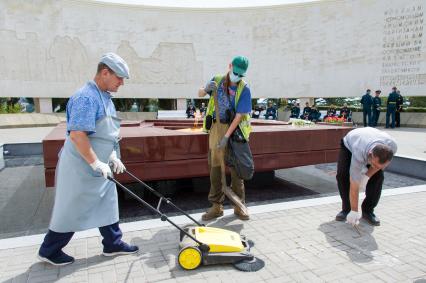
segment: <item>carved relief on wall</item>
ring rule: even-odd
[[[18,38],[15,31],[0,30],[0,38],[2,38],[2,44],[0,44],[1,80],[60,82],[67,82],[80,83],[92,78],[97,68],[93,64],[101,56],[101,52],[94,54],[99,57],[90,59],[86,48],[79,38],[67,36],[55,36],[51,43],[42,42],[36,33],[26,33],[23,38]],[[129,63],[132,84],[191,84],[202,80],[202,63],[196,61],[194,48],[192,43],[160,43],[149,58],[141,58],[128,41],[121,41],[116,51]]]
[[[128,41],[122,41],[116,52],[128,62],[131,74],[131,84],[138,84],[191,84],[202,80],[202,70],[203,72],[202,62],[196,62],[195,53],[192,43],[160,43],[149,58],[143,58],[139,57],[136,51]]]

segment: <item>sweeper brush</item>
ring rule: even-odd
[[[114,183],[152,211],[160,215],[161,220],[168,222],[180,231],[180,251],[178,257],[178,263],[183,269],[192,270],[197,268],[201,265],[222,264],[233,264],[238,270],[250,272],[257,271],[264,267],[264,261],[257,258],[251,253],[250,248],[255,244],[238,233],[224,229],[208,227],[200,223],[184,211],[175,205],[168,199],[126,170],[125,172],[160,199],[156,208],[152,206],[112,177],[107,178]],[[173,222],[164,214],[160,210],[161,204],[165,203],[171,206],[190,219],[196,225],[190,225],[182,228]]]

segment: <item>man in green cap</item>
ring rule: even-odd
[[[223,153],[228,143],[229,138],[235,140],[238,135],[239,139],[238,142],[248,142],[251,130],[249,113],[251,112],[251,92],[246,82],[241,79],[245,76],[248,68],[249,62],[247,58],[243,56],[236,56],[229,65],[229,69],[227,73],[223,75],[216,75],[203,87],[199,89],[198,96],[203,97],[208,94],[210,97],[203,125],[204,131],[209,132],[209,154],[208,158],[209,162],[211,187],[208,198],[213,206],[201,217],[205,221],[219,217],[223,215],[223,209],[224,193],[222,189],[222,178],[221,164],[224,157]],[[245,198],[244,180],[239,177],[234,169],[231,166],[231,187],[234,192],[244,204]],[[234,214],[239,218],[243,220],[249,220],[249,215],[238,207],[234,207]]]

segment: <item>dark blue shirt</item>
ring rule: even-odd
[[[247,84],[245,86],[240,95],[236,109],[235,107],[235,98],[237,89],[237,85],[228,87],[229,97],[227,95],[224,90],[223,83],[223,79],[221,83],[218,87],[218,94],[219,114],[220,120],[226,120],[226,109],[234,109],[236,113],[247,114],[251,112],[251,93]],[[211,80],[214,81],[214,78]]]
[[[393,102],[391,103],[396,104],[398,98],[398,94],[395,92],[391,92],[388,97],[388,100],[387,101],[389,105],[389,102]]]
[[[373,105],[374,109],[376,109],[380,108],[381,104],[381,99],[378,97],[374,97],[373,100]]]
[[[370,94],[366,93],[366,94],[362,96],[360,103],[362,104],[364,109],[372,108],[371,107],[373,103],[373,100]]]

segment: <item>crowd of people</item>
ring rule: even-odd
[[[297,101],[293,101],[290,105],[290,118],[308,120],[314,122],[336,120],[346,122],[352,122],[352,112],[346,102],[339,108],[334,105],[329,106],[323,118],[321,113],[316,105],[311,105],[307,101],[302,111],[300,105]],[[376,127],[382,110],[382,101],[380,97],[381,90],[376,90],[374,96],[371,95],[371,90],[367,89],[366,93],[362,97],[360,102],[361,104],[363,115],[363,122],[364,126]],[[402,111],[403,103],[403,98],[399,90],[394,86],[388,97],[386,104],[386,128],[392,127],[390,128],[400,127],[400,112]],[[276,105],[274,105],[272,101],[268,101],[267,107],[260,105],[255,105],[253,110],[251,112],[251,118],[259,119],[260,118],[276,120],[278,119],[278,111]],[[190,102],[186,110],[187,118],[195,118],[196,109],[194,105]],[[206,112],[206,107],[203,101],[199,110],[202,118],[204,117]]]
[[[377,126],[380,115],[382,103],[380,96],[382,90],[376,90],[373,98],[371,95],[371,90],[367,89],[365,94],[361,97],[361,102],[363,113],[363,123],[364,127],[370,126],[371,127],[375,127]],[[400,127],[400,114],[403,109],[403,97],[398,89],[394,86],[391,93],[389,93],[386,104],[386,120],[385,127],[387,128],[392,127],[390,128]]]
[[[290,118],[298,118],[315,122],[321,121],[321,114],[315,105],[310,106],[308,101],[305,103],[305,107],[303,109],[302,114],[300,114],[300,108],[299,103],[294,102],[290,110]],[[339,109],[339,114],[337,113],[337,109],[335,105],[331,105],[327,110],[326,114],[323,119],[325,121],[330,118],[340,118],[346,121],[351,122],[352,113],[346,103],[344,103],[343,107]]]

